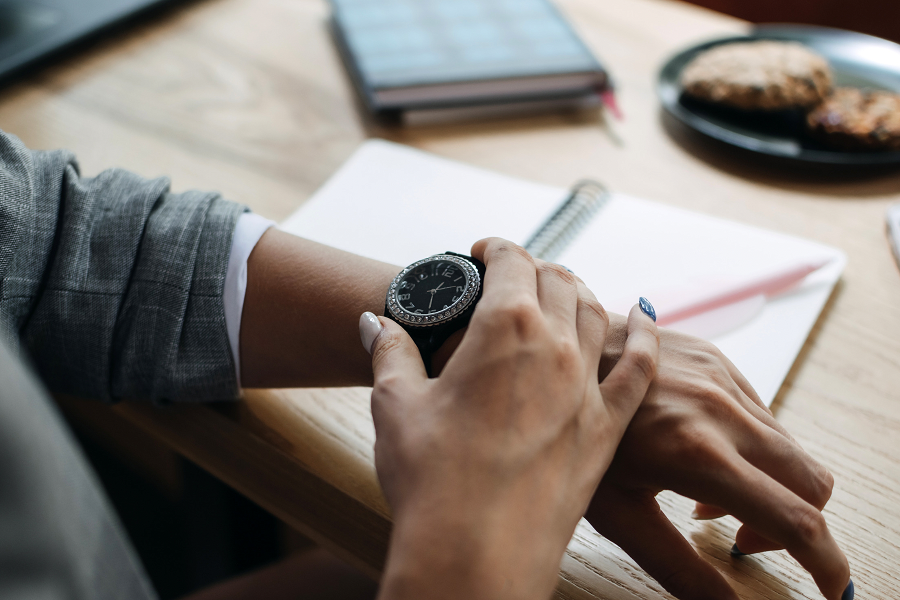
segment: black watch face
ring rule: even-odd
[[[449,255],[438,255],[417,262],[403,270],[392,283],[388,296],[388,306],[391,313],[402,321],[416,325],[432,325],[448,320],[470,305],[475,294],[481,285],[480,276],[472,263],[462,258]]]

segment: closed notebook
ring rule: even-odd
[[[555,235],[554,260],[577,272],[608,310],[625,314],[640,296],[662,297],[674,290],[694,289],[701,295],[707,282],[757,277],[798,261],[830,259],[830,264],[809,276],[800,286],[743,315],[739,310],[723,321],[722,314],[701,315],[671,326],[710,339],[738,366],[767,404],[773,400],[816,321],[847,261],[842,251],[819,243],[612,192],[567,235]],[[286,231],[358,254],[403,266],[429,255],[447,251],[467,253],[475,240],[497,235],[524,244],[552,229],[553,219],[571,191],[534,183],[450,161],[401,145],[379,140],[365,142],[316,194],[281,226]]]
[[[420,109],[450,108],[471,105],[584,97],[606,89],[608,82],[604,69],[549,0],[331,0],[333,33],[343,58],[366,105],[374,113]]]

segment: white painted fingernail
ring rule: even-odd
[[[370,312],[364,312],[361,316],[359,322],[359,331],[362,344],[365,350],[371,354],[373,345],[376,339],[383,329],[383,327],[376,315]]]

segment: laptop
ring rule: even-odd
[[[130,18],[147,9],[171,0],[0,0],[0,81],[79,41]]]

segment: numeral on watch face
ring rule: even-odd
[[[396,298],[406,310],[415,314],[427,315],[436,313],[450,308],[463,297],[467,284],[465,272],[456,264],[448,261],[436,260],[421,265],[407,273],[398,284],[397,294]]]

